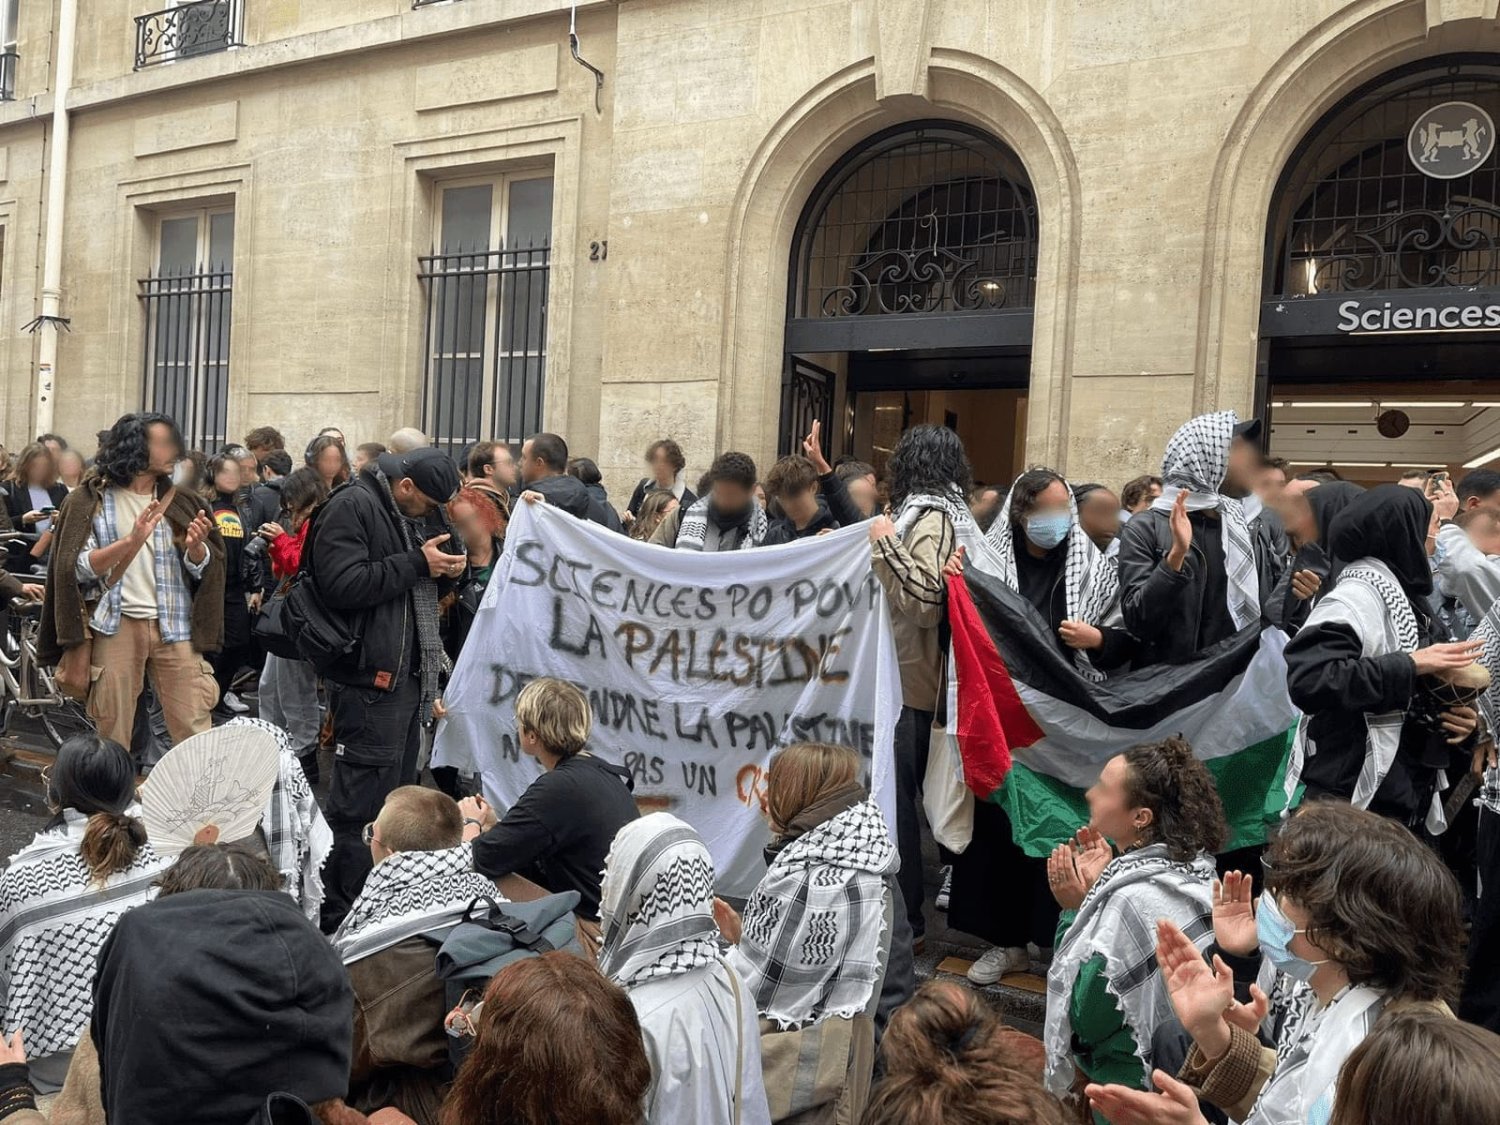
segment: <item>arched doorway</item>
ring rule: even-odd
[[[1022,459],[1038,256],[1037,207],[1026,171],[1007,146],[980,130],[957,122],[923,121],[893,127],[869,137],[844,156],[821,180],[804,209],[793,239],[782,389],[781,452],[792,452],[815,419],[821,420],[835,452],[851,453],[881,468],[901,431],[920,422],[948,423],[966,439],[980,481],[1009,480]]]
[[[1500,167],[1494,136],[1500,116],[1500,55],[1431,58],[1385,75],[1342,100],[1310,131],[1285,169],[1270,211],[1257,390],[1271,414],[1270,452],[1292,461],[1297,470],[1330,462],[1349,478],[1368,482],[1398,479],[1406,471],[1441,469],[1457,474],[1474,465],[1500,462]]]

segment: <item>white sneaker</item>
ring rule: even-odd
[[[967,976],[970,981],[978,985],[987,985],[995,983],[1008,974],[1027,970],[1030,966],[1030,957],[1026,948],[1013,948],[993,947],[981,956],[968,971]]]
[[[232,691],[228,691],[223,695],[221,703],[224,709],[236,714],[246,714],[250,709],[249,705],[244,702]]]
[[[934,901],[935,909],[946,912],[949,908],[953,875],[953,869],[951,865],[943,865],[942,870],[942,883]]]

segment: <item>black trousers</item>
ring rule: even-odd
[[[923,913],[924,889],[920,810],[921,792],[929,751],[933,713],[903,706],[895,730],[894,761],[896,773],[897,843],[900,860],[899,882],[914,941],[925,935],[925,919]]]
[[[1468,950],[1468,972],[1460,1000],[1459,1015],[1463,1019],[1500,1033],[1500,815],[1482,805],[1478,811],[1475,847],[1479,887],[1479,895],[1474,908]]]
[[[416,782],[420,742],[419,711],[420,685],[416,677],[408,677],[390,692],[328,683],[335,740],[343,746],[334,757],[332,782],[324,811],[335,839],[324,872],[325,898],[322,909],[322,926],[328,933],[337,928],[363,886],[373,862],[362,837],[364,826],[376,819],[387,796],[396,788]]]
[[[1023,948],[1030,942],[1043,949],[1053,947],[1059,918],[1059,908],[1049,889],[1045,859],[1031,857],[1013,842],[1011,822],[1005,811],[997,805],[975,799],[973,839],[966,850],[954,858],[948,922],[952,927],[1004,948]]]

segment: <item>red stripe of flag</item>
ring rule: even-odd
[[[1044,734],[1024,705],[961,576],[948,577],[948,610],[958,687],[956,727],[967,785],[979,796],[986,799],[1002,784],[1012,765],[1012,747],[1023,748],[1041,740]]]

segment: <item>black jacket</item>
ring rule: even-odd
[[[819,478],[820,494],[818,512],[806,527],[799,530],[790,518],[783,516],[771,522],[762,545],[770,546],[792,542],[798,539],[815,536],[825,530],[834,530],[861,522],[865,518],[849,497],[846,485],[833,471]]]
[[[395,689],[401,676],[416,673],[419,658],[412,590],[430,572],[421,550],[407,546],[395,514],[371,468],[339,488],[313,515],[301,563],[304,574],[310,569],[317,589],[328,610],[345,615],[363,640],[346,658],[323,671],[326,678],[350,686]]]
[[[1126,628],[1141,642],[1135,664],[1180,663],[1236,632],[1227,607],[1225,567],[1220,523],[1203,513],[1190,513],[1194,541],[1182,569],[1174,572],[1164,562],[1173,545],[1168,512],[1150,509],[1132,516],[1122,531],[1118,556],[1122,611]],[[1285,570],[1285,557],[1277,546],[1267,520],[1253,522],[1250,529],[1258,576],[1262,613],[1280,625],[1281,604],[1276,587]]]
[[[522,490],[539,492],[549,505],[560,509],[577,518],[592,521],[611,528],[610,517],[614,517],[612,530],[620,530],[620,520],[607,503],[601,503],[586,485],[574,477],[564,474],[542,478],[524,485]]]
[[[629,772],[586,753],[567,758],[532,783],[497,825],[476,839],[473,844],[474,866],[480,872],[495,879],[518,872],[554,893],[577,889],[582,898],[577,912],[592,919],[598,916],[602,873],[611,844],[620,827],[638,817]]]
[[[649,492],[656,491],[658,487],[652,478],[643,478],[636,486],[632,494],[627,510],[633,515],[638,515],[645,497]],[[698,498],[691,489],[684,487],[683,493],[679,498],[679,504],[684,509],[690,508]]]
[[[21,518],[33,508],[28,485],[12,482],[3,487],[6,514],[11,528],[17,531],[35,533],[35,525],[24,525]],[[38,559],[29,554],[34,544],[30,541],[15,541],[8,545],[8,568],[18,574],[29,574],[34,564],[45,562],[45,557]],[[69,493],[67,487],[58,481],[47,488],[50,504],[59,509]]]
[[[607,491],[602,484],[584,485],[595,505],[588,518],[620,534],[624,533],[622,521],[613,506],[609,503]]]
[[[257,485],[251,488],[245,514],[248,521],[247,533],[252,534],[265,522],[281,522],[281,495],[284,478],[276,478]]]
[[[494,542],[494,554],[491,566],[485,570],[482,580],[471,563],[453,589],[451,595],[443,600],[442,637],[444,648],[450,659],[456,663],[476,616],[489,581],[501,561],[503,542],[497,538]]]
[[[1059,631],[1063,621],[1067,620],[1066,561],[1068,546],[1066,541],[1039,559],[1032,556],[1023,540],[1024,533],[1017,530],[1015,550],[1019,591],[1047,622],[1054,645],[1071,661],[1075,652],[1063,642]],[[1123,629],[1098,625],[1104,643],[1090,654],[1091,665],[1101,671],[1119,669],[1133,658],[1138,647],[1135,638]]]

